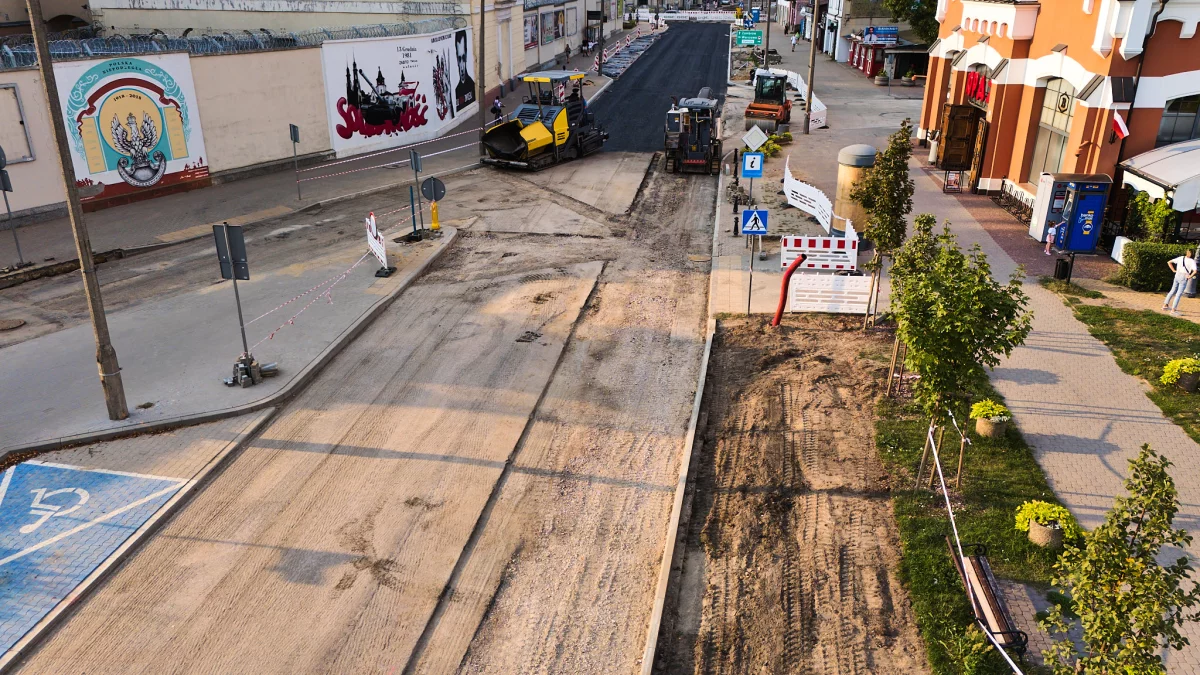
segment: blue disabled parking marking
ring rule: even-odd
[[[186,480],[30,461],[15,466],[0,474],[0,654],[5,653],[161,508],[172,496],[187,484]]]

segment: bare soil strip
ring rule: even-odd
[[[789,317],[780,329],[771,329],[763,317],[722,321],[715,340],[702,418],[708,426],[695,455],[692,510],[679,574],[660,643],[657,670],[669,673],[786,673],[832,675],[907,674],[928,671],[906,594],[895,575],[900,553],[885,472],[874,449],[872,415],[889,346],[883,338],[857,330],[854,318],[806,315]]]

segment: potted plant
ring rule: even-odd
[[[976,432],[982,437],[992,439],[1002,437],[1011,418],[1010,411],[1003,405],[988,398],[973,405],[970,412],[970,417],[976,420]]]
[[[1031,500],[1021,505],[1016,512],[1016,529],[1027,532],[1030,542],[1042,547],[1057,548],[1065,541],[1074,541],[1082,536],[1082,531],[1072,514],[1063,506],[1036,500]]]
[[[1160,380],[1161,384],[1170,385],[1175,384],[1189,393],[1195,393],[1200,382],[1200,359],[1189,357],[1170,361],[1165,366]]]
[[[916,75],[914,70],[910,68],[905,74],[902,79],[902,86],[914,86],[915,82],[915,77]]]
[[[876,85],[884,86],[888,85],[890,79],[886,73],[881,71],[875,76],[874,81]]]

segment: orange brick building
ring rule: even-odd
[[[990,193],[1013,189],[1033,194],[1040,173],[1102,173],[1113,177],[1119,162],[1160,146],[1200,136],[1200,37],[1195,36],[1200,18],[1200,0],[938,0],[937,17],[941,24],[939,39],[931,46],[928,79],[917,137],[935,143],[938,167],[966,170],[963,187]],[[1123,121],[1129,130],[1125,139],[1116,131]]]

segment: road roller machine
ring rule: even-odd
[[[792,104],[787,98],[787,76],[782,74],[775,74],[763,69],[758,69],[755,74],[755,90],[754,99],[745,112],[745,129],[749,130],[756,125],[768,134],[782,132],[781,126],[790,124]]]

